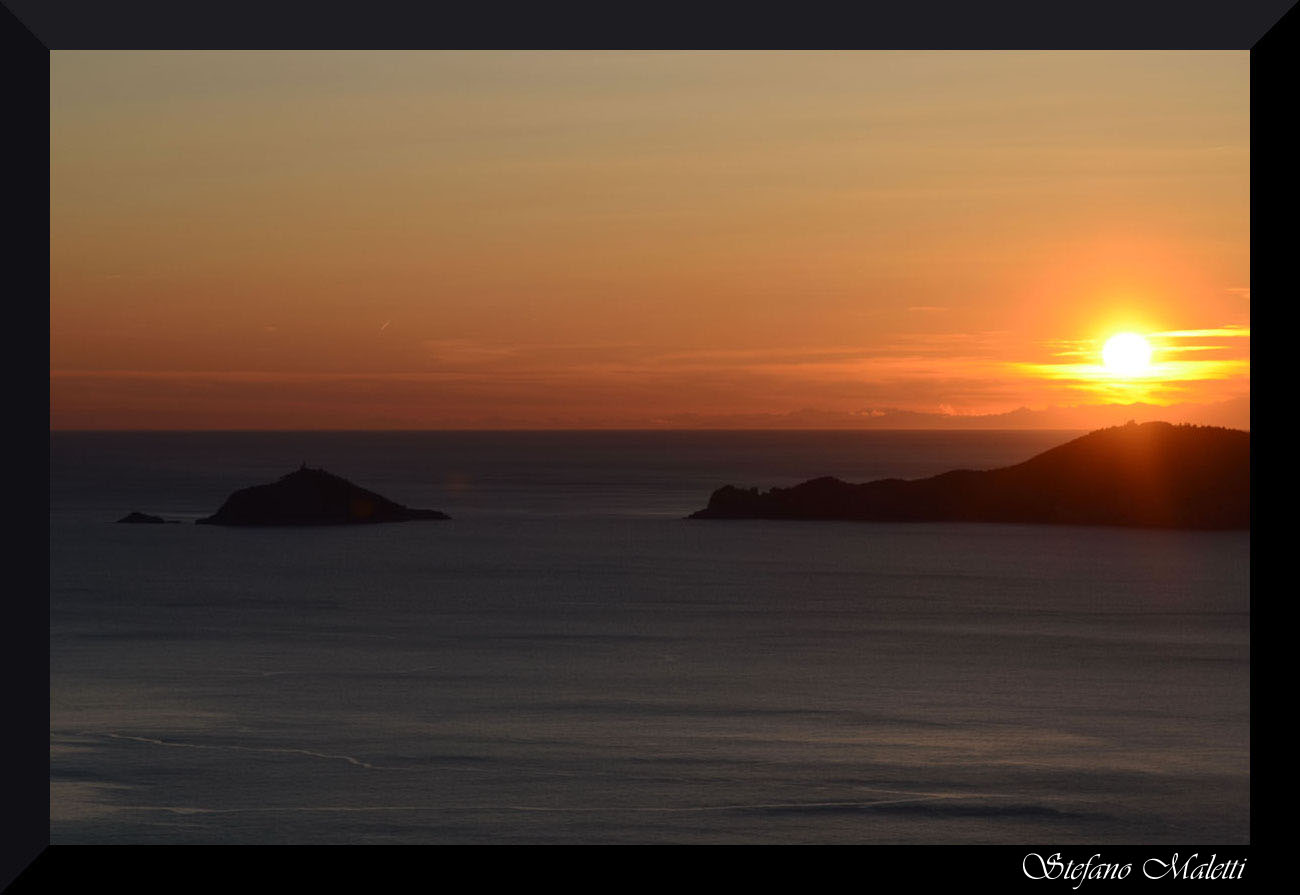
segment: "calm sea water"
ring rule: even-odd
[[[582,433],[53,433],[50,530],[51,840],[56,843],[950,843],[1249,842],[1249,535],[1043,526],[682,520],[719,485],[787,485],[824,473],[855,481],[1010,465],[1073,436],[1063,432],[594,432]],[[251,530],[110,524],[132,509],[187,521],[213,512],[232,489],[272,480],[306,460],[405,504],[448,511],[453,520],[368,527]]]

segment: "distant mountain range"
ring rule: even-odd
[[[958,470],[919,480],[887,479],[856,485],[828,477],[814,479],[793,487],[765,491],[727,486],[714,491],[706,508],[691,515],[697,519],[735,519],[742,518],[889,521],[953,521],[1131,526],[1200,529],[1250,529],[1250,432],[1232,429],[1153,422],[1120,426],[1093,432],[1013,466],[988,471]]]
[[[1033,409],[1022,407],[998,414],[969,414],[913,411],[894,408],[873,409],[856,412],[833,411],[808,408],[784,413],[710,414],[680,414],[656,420],[654,424],[673,428],[770,429],[1058,429],[1089,430],[1126,423],[1131,420],[1138,422],[1160,421],[1250,429],[1250,398],[1244,396],[1220,402],[1205,404],[1186,403],[1166,406],[1141,403],[1061,406]]]

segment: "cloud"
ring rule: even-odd
[[[1229,325],[1223,327],[1204,329],[1180,330],[1151,333],[1152,338],[1169,338],[1173,339],[1192,338],[1250,338],[1250,329],[1248,325]]]
[[[447,339],[445,340],[425,340],[420,344],[429,352],[432,359],[438,363],[455,366],[472,366],[495,363],[519,354],[519,349],[511,346],[494,345],[462,339]]]

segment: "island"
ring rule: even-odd
[[[451,518],[440,511],[408,508],[322,469],[308,468],[304,463],[299,469],[284,476],[275,482],[242,489],[232,493],[214,515],[196,520],[197,524],[236,526],[300,526],[368,524],[422,520],[443,520]]]
[[[1223,428],[1151,422],[1100,429],[1037,455],[1017,465],[987,471],[957,470],[918,480],[885,479],[856,485],[831,477],[812,479],[796,486],[765,491],[727,486],[714,491],[706,508],[688,516],[692,519],[787,519],[910,522],[982,522],[1087,525],[1216,530],[1250,528],[1250,432]]]
[[[163,524],[167,521],[161,517],[134,511],[115,521],[120,524]]]

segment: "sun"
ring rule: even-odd
[[[1147,375],[1151,369],[1150,361],[1152,353],[1152,348],[1148,341],[1140,335],[1125,332],[1111,337],[1105,344],[1102,351],[1102,358],[1107,371],[1114,376],[1127,378]]]

